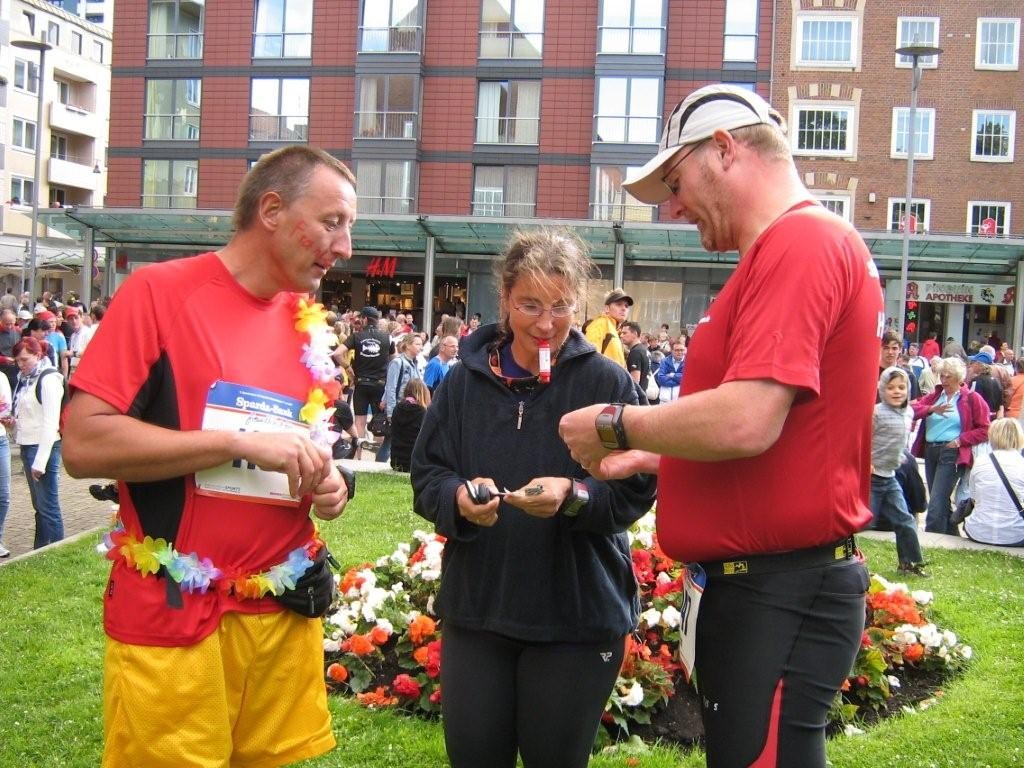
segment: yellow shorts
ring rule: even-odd
[[[162,647],[130,645],[107,638],[104,683],[104,768],[271,768],[322,754],[336,745],[327,708],[324,678],[321,621],[286,611],[267,614],[226,613],[215,632],[194,646]]]

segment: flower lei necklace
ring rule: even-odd
[[[105,535],[97,550],[109,559],[116,560],[120,557],[144,577],[158,573],[162,566],[166,575],[189,593],[199,592],[205,594],[211,586],[224,593],[232,593],[239,598],[259,598],[269,594],[277,596],[294,587],[296,582],[313,564],[313,559],[323,543],[317,532],[306,544],[291,551],[285,561],[256,574],[226,574],[208,558],[200,558],[197,553],[183,554],[174,549],[172,544],[161,538],[154,539],[147,535],[141,541],[126,531],[120,519],[113,531]],[[340,435],[329,428],[335,410],[333,404],[341,394],[341,385],[337,378],[339,371],[331,356],[332,349],[337,343],[337,338],[326,323],[327,312],[322,304],[298,297],[295,304],[295,330],[307,335],[300,360],[310,373],[312,384],[299,414],[300,421],[310,425],[310,439],[318,446],[329,450]]]
[[[326,323],[327,311],[319,302],[307,302],[305,298],[299,297],[296,302],[295,315],[295,329],[309,337],[302,345],[301,361],[307,368],[312,379],[312,385],[307,395],[306,403],[300,410],[299,419],[310,426],[310,439],[319,446],[329,450],[340,434],[330,429],[330,422],[335,410],[333,404],[341,394],[341,385],[337,378],[339,371],[331,356],[332,347],[337,344],[337,338]]]

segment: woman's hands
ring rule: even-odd
[[[504,501],[533,517],[548,518],[556,514],[572,491],[572,483],[568,477],[540,477],[533,479],[521,488],[503,494]],[[484,504],[475,504],[464,484],[460,485],[456,493],[456,502],[460,515],[468,521],[486,527],[492,526],[497,522],[498,516],[497,511],[502,497],[494,496]],[[482,485],[497,494],[497,486],[492,478],[477,478],[470,481],[475,485]]]

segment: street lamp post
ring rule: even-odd
[[[895,49],[897,54],[912,57],[911,99],[908,117],[907,168],[906,177],[906,193],[904,206],[903,221],[899,312],[897,326],[901,341],[904,339],[904,327],[906,312],[909,255],[915,146],[916,138],[915,131],[917,96],[922,73],[919,63],[920,57],[935,56],[942,52],[940,48],[932,46],[919,44],[916,39],[911,45]]]
[[[52,47],[45,39],[45,35],[41,34],[40,39],[12,40],[11,45],[18,48],[37,51],[39,55],[39,63],[37,97],[36,144],[35,151],[33,185],[33,194],[29,260],[28,281],[27,289],[30,293],[30,299],[34,302],[36,298],[36,279],[38,231],[39,197],[41,167],[43,112],[44,102],[43,98],[45,78],[45,55]]]

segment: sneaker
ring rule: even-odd
[[[5,558],[10,556],[11,552],[6,548],[2,545],[0,545],[0,558]]]
[[[908,575],[914,575],[923,578],[930,578],[930,574],[924,570],[924,563],[899,563],[897,570],[898,573]]]

